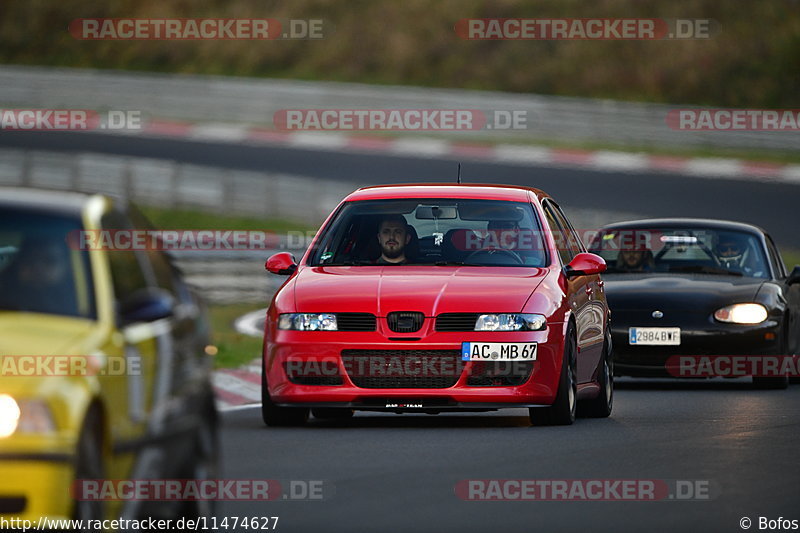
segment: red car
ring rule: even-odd
[[[515,186],[432,184],[411,184],[363,188],[349,195],[328,218],[299,263],[286,251],[270,257],[265,267],[272,273],[290,276],[271,301],[266,320],[262,380],[262,417],[267,425],[302,425],[310,413],[319,418],[347,418],[356,410],[403,412],[487,411],[502,408],[528,408],[533,424],[572,424],[577,413],[606,418],[612,410],[613,374],[608,308],[600,275],[606,268],[602,258],[588,253],[556,202],[541,190]]]

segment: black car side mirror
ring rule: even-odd
[[[175,302],[171,294],[163,289],[153,287],[140,289],[136,291],[119,303],[119,314],[122,324],[129,324],[137,322],[151,322],[172,316],[174,310]]]
[[[800,265],[796,265],[792,271],[789,275],[786,282],[788,286],[789,285],[800,283]]]

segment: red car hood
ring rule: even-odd
[[[393,311],[420,311],[429,316],[452,312],[520,312],[528,298],[545,277],[547,269],[516,267],[433,267],[360,266],[356,267],[305,267],[296,275],[294,293],[297,312],[366,312],[381,316]]]

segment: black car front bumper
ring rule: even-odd
[[[611,329],[614,349],[615,373],[619,375],[650,377],[675,377],[680,375],[677,361],[680,356],[747,356],[782,355],[784,337],[780,321],[769,320],[757,325],[748,325],[726,324],[710,322],[701,326],[677,322],[667,323],[653,323],[639,320],[634,324],[613,324]],[[677,327],[681,328],[680,345],[663,346],[649,345],[630,345],[629,340],[629,327]]]

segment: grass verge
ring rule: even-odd
[[[306,231],[315,229],[304,223],[290,220],[239,216],[230,216],[197,210],[183,209],[171,209],[147,206],[139,206],[140,209],[156,228],[165,229],[200,230],[246,230],[251,231],[255,230],[276,232],[297,231]]]
[[[212,341],[219,350],[215,358],[215,368],[230,368],[242,366],[259,357],[261,353],[262,339],[241,334],[235,331],[233,323],[237,318],[249,312],[259,309],[263,305],[253,304],[236,304],[232,305],[217,305],[209,306],[209,317],[212,329]]]

